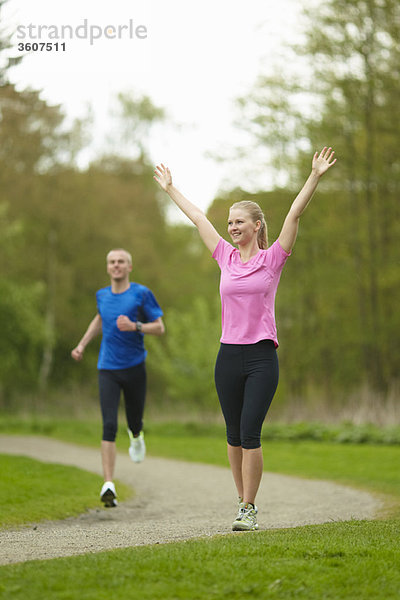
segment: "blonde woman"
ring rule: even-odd
[[[260,439],[262,426],[278,384],[279,369],[276,349],[278,344],[274,307],[276,293],[283,267],[296,241],[300,217],[308,205],[323,174],[335,164],[334,151],[330,148],[324,147],[320,153],[316,152],[313,157],[311,173],[302,189],[293,202],[287,215],[278,239],[268,248],[267,227],[261,208],[254,202],[237,202],[230,208],[228,220],[228,232],[236,248],[221,237],[202,211],[185,198],[173,184],[170,170],[162,164],[156,167],[154,179],[197,228],[202,239],[221,269],[220,289],[222,310],[222,330],[221,343],[215,367],[215,384],[226,424],[228,457],[239,498],[238,514],[232,525],[232,530],[254,530],[258,528],[257,519],[256,495],[260,484],[263,468],[263,458]]]

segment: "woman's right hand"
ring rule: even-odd
[[[191,202],[176,188],[172,184],[172,178],[170,170],[161,163],[154,169],[154,179],[169,196],[176,205],[192,222],[196,226],[203,241],[212,254],[219,242],[220,236],[207,218],[204,212]]]
[[[163,190],[167,192],[169,187],[172,186],[172,178],[171,173],[168,167],[165,167],[161,162],[161,165],[157,165],[154,171],[154,178]]]

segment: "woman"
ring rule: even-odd
[[[325,147],[320,153],[316,152],[312,160],[312,170],[305,184],[293,203],[287,215],[278,239],[269,247],[267,241],[267,228],[261,208],[254,202],[238,202],[230,208],[228,223],[228,232],[237,249],[220,237],[203,212],[182,195],[173,185],[170,171],[162,164],[156,167],[154,178],[162,188],[197,228],[202,239],[221,269],[220,287],[222,310],[222,329],[221,344],[215,367],[215,383],[227,430],[228,456],[239,499],[239,508],[237,516],[232,526],[232,530],[254,530],[258,528],[255,500],[263,470],[263,459],[260,439],[262,426],[276,389],[278,381],[277,337],[274,310],[275,297],[282,269],[296,241],[300,217],[309,203],[321,177],[336,161],[332,149]]]

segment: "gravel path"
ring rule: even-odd
[[[231,532],[230,526],[236,514],[236,495],[229,468],[148,457],[140,464],[133,464],[126,454],[119,454],[117,459],[116,478],[135,488],[136,496],[131,500],[111,509],[97,508],[78,517],[55,522],[44,522],[14,529],[0,530],[0,564],[5,564],[104,551],[117,548],[163,543],[219,534],[250,535]],[[356,519],[373,518],[381,506],[380,501],[368,493],[326,481],[315,481],[265,472],[257,498],[260,530],[291,527],[309,524]],[[42,461],[76,466],[101,474],[100,451],[39,437],[21,437],[0,435],[0,453],[29,456]]]

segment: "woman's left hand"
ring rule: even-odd
[[[330,148],[324,147],[320,153],[316,152],[313,157],[312,164],[312,170],[316,175],[321,176],[331,167],[335,164],[336,160],[334,157],[335,152]]]

